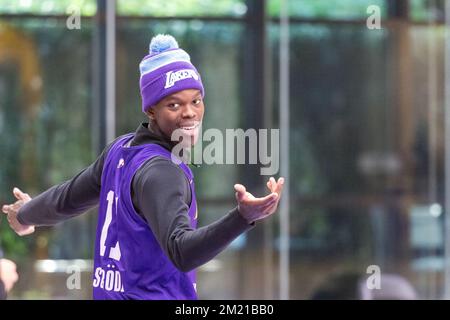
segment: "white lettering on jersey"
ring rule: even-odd
[[[121,278],[121,273],[117,270],[110,270],[105,271],[102,267],[97,267],[94,274],[93,287],[100,288],[107,291],[120,292],[124,292],[123,284]]]

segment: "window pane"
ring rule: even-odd
[[[0,149],[3,155],[0,160],[0,203],[9,203],[13,202],[12,187],[17,186],[34,196],[44,191],[51,186],[61,183],[75,175],[96,158],[92,142],[91,119],[92,94],[91,85],[91,65],[85,62],[92,60],[92,25],[86,20],[82,29],[75,32],[67,30],[65,20],[22,18],[15,18],[3,23],[0,30],[0,121]],[[40,228],[31,236],[22,238],[13,235],[7,223],[1,223],[2,246],[7,256],[15,259],[20,267],[25,266],[20,278],[29,280],[22,288],[18,286],[14,293],[18,297],[28,297],[34,289],[40,293],[34,298],[54,296],[53,290],[65,289],[64,281],[48,288],[43,280],[49,274],[36,271],[34,256],[38,259],[91,258],[94,241],[93,229],[89,229],[93,215],[86,214],[52,228]]]
[[[291,45],[291,112],[291,170],[303,179],[293,180],[292,190],[306,196],[314,196],[337,193],[366,192],[383,192],[386,172],[371,173],[371,160],[375,157],[385,157],[388,162],[393,147],[389,142],[392,138],[392,109],[390,105],[387,68],[380,68],[386,64],[386,51],[384,43],[388,33],[382,30],[373,32],[364,26],[344,25],[338,27],[325,24],[303,24],[297,23],[290,26]],[[273,65],[277,66],[279,27],[270,30],[274,53]],[[274,113],[278,114],[277,99]],[[277,91],[277,78],[273,87]],[[390,169],[380,167],[381,171]]]
[[[406,29],[393,27],[375,31],[368,30],[365,26],[298,23],[291,23],[290,28],[290,103],[290,147],[291,181],[291,262],[293,284],[291,291],[293,297],[307,298],[307,291],[297,290],[301,283],[316,288],[319,284],[313,284],[314,275],[306,279],[301,276],[308,271],[322,273],[322,278],[331,271],[326,266],[333,265],[347,276],[345,269],[357,267],[360,273],[372,264],[408,279],[414,286],[420,297],[434,299],[442,297],[444,268],[443,249],[444,156],[444,69],[445,27],[416,26]],[[273,66],[278,67],[279,51],[279,26],[273,24],[269,30],[273,53]],[[276,69],[273,83],[275,94],[274,114],[278,114],[278,73]],[[300,263],[307,259],[309,266]]]

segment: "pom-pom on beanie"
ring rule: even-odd
[[[180,48],[177,42],[172,36],[160,34],[152,38],[149,48],[149,55],[143,58],[140,64],[140,89],[142,100],[142,111],[145,112],[161,100],[167,96],[180,91],[188,89],[197,89],[201,91],[202,97],[204,96],[204,88],[199,74],[197,70],[190,60],[190,57],[187,52]]]

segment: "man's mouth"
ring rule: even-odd
[[[201,122],[194,122],[196,123],[191,123],[183,125],[180,126],[181,129],[186,130],[188,131],[193,130],[199,127],[200,123]]]

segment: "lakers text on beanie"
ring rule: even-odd
[[[140,64],[140,89],[142,101],[142,111],[145,112],[164,98],[174,93],[188,89],[197,89],[201,91],[202,97],[204,96],[204,88],[199,74],[195,66],[191,63],[189,54],[179,47],[178,43],[172,36],[160,34],[152,38],[149,48],[149,55],[143,58]]]

